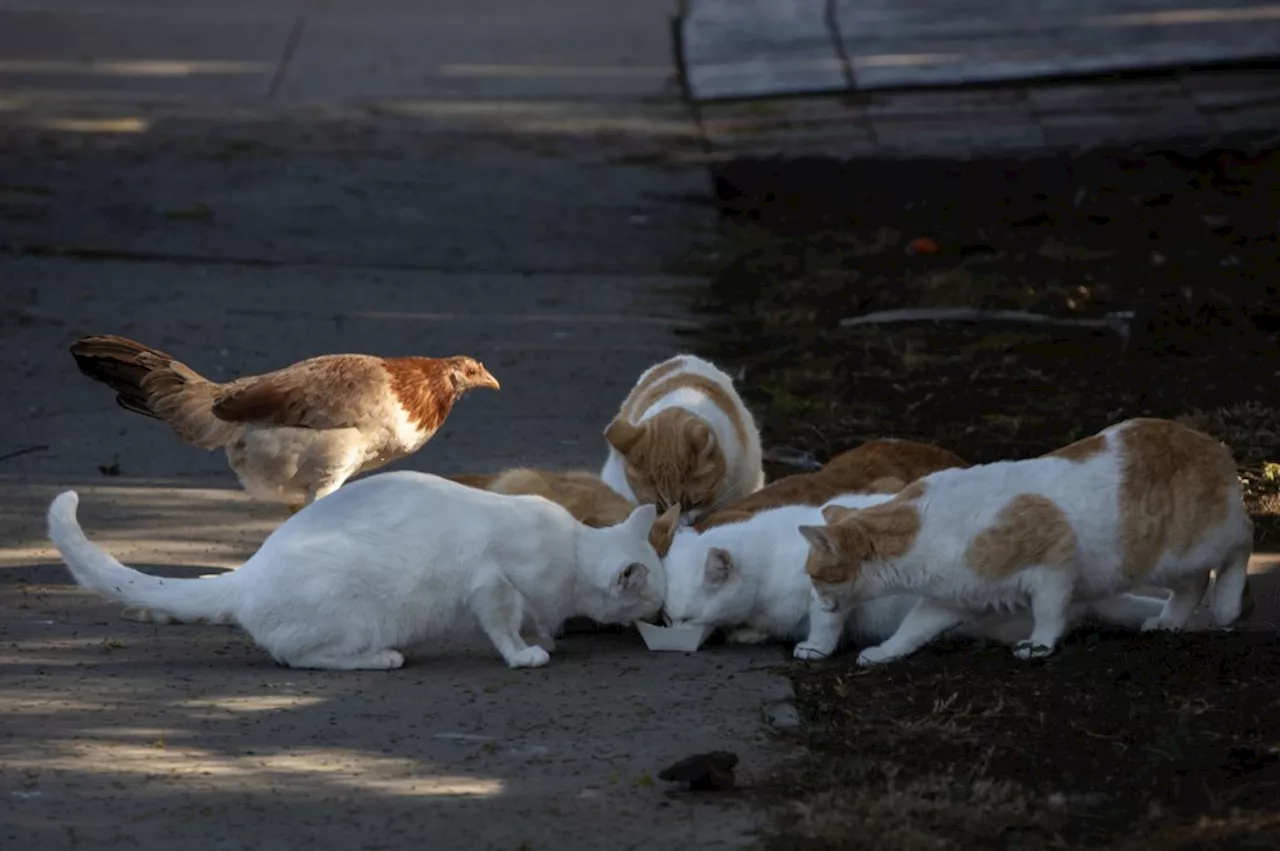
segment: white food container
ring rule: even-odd
[[[637,620],[636,625],[649,650],[657,651],[669,651],[696,652],[709,635],[715,630],[714,626],[685,625],[674,627],[661,626]]]

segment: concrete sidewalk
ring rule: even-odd
[[[518,463],[595,467],[603,461],[602,428],[642,367],[679,349],[684,263],[713,225],[704,171],[678,164],[698,147],[695,129],[671,94],[667,3],[463,2],[112,2],[0,0],[0,343],[9,413],[0,429],[0,714],[0,846],[18,848],[259,849],[428,847],[434,849],[742,847],[759,821],[742,796],[669,795],[655,775],[667,763],[703,749],[735,749],[747,784],[779,757],[764,717],[787,706],[787,682],[765,671],[783,652],[712,647],[692,656],[648,653],[636,636],[571,635],[545,670],[509,672],[483,638],[466,636],[395,674],[301,672],[276,667],[233,628],[139,626],[72,587],[44,540],[43,508],[59,488],[80,489],[85,528],[126,562],[184,576],[238,564],[280,522],[279,510],[247,502],[220,457],[182,445],[160,425],[116,408],[109,392],[78,375],[66,345],[83,332],[120,332],[167,349],[216,379],[269,368],[325,351],[478,355],[503,381],[502,393],[468,396],[428,448],[395,467],[446,472],[495,469]]]

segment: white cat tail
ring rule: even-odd
[[[125,566],[85,536],[77,520],[78,493],[66,490],[53,500],[48,511],[48,535],[78,583],[110,599],[130,605],[163,611],[181,620],[227,619],[234,615],[233,586],[228,575],[205,579],[177,579],[152,576]]]
[[[1224,565],[1217,570],[1212,592],[1211,611],[1217,625],[1224,627],[1233,623],[1243,615],[1247,617],[1253,607],[1248,585],[1248,566],[1251,554],[1250,548],[1243,548],[1235,553]]]

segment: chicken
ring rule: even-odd
[[[70,348],[82,373],[113,388],[120,407],[165,421],[185,442],[208,450],[223,449],[243,488],[257,499],[286,503],[292,512],[336,490],[351,476],[372,470],[419,450],[443,424],[456,400],[472,388],[499,388],[499,382],[476,360],[463,356],[436,359],[421,357],[385,358],[354,353],[314,357],[269,373],[241,378],[222,384],[208,380],[168,354],[115,335],[95,335],[79,338]]]

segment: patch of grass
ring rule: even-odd
[[[780,851],[826,848],[868,849],[1065,848],[1207,848],[1268,848],[1280,837],[1274,796],[1280,792],[1280,736],[1271,720],[1280,708],[1280,690],[1260,688],[1272,666],[1280,664],[1280,637],[1261,634],[1084,634],[1070,638],[1056,656],[1036,665],[1018,662],[1002,647],[976,647],[970,642],[943,642],[897,662],[866,671],[855,668],[847,655],[824,665],[792,666],[792,675],[807,724],[803,738],[813,758],[794,764],[786,777],[787,802],[779,805],[777,827],[765,846]]]

